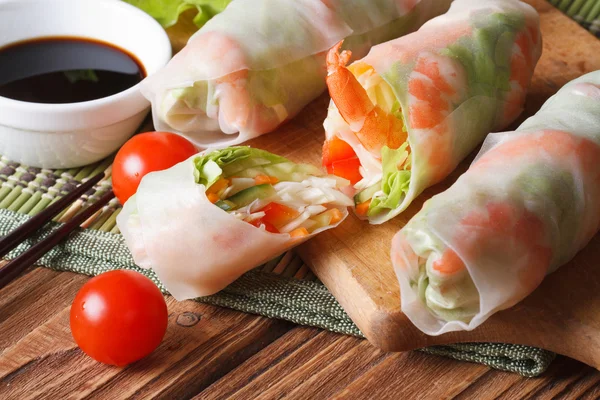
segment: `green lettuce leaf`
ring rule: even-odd
[[[194,109],[199,109],[206,113],[207,108],[209,101],[212,103],[216,102],[214,94],[214,86],[207,81],[202,80],[194,82],[193,86],[171,89],[170,94],[188,107]]]
[[[386,146],[382,147],[382,167],[383,171],[382,182],[382,187],[383,195],[379,195],[373,198],[369,207],[368,216],[375,216],[386,209],[393,210],[401,203],[409,188],[411,172],[405,169],[410,163],[410,155],[407,149],[409,143],[404,143],[400,148],[393,150]]]
[[[184,12],[190,9],[196,8],[198,12],[193,21],[200,29],[211,18],[224,10],[231,0],[124,0],[124,1],[137,7],[148,13],[154,18],[165,28],[169,27],[176,24],[180,15]]]
[[[507,13],[496,13],[490,16],[486,15],[477,16],[474,22],[475,28],[473,35],[461,39],[456,43],[443,50],[442,54],[452,57],[461,62],[467,72],[470,91],[475,95],[484,95],[492,97],[498,97],[498,91],[510,91],[510,60],[513,42],[516,34],[525,24],[524,16],[509,12]]]
[[[195,166],[194,175],[197,183],[205,185],[207,189],[222,177],[227,178],[234,176],[253,178],[261,174],[275,177],[281,181],[301,181],[311,176],[322,176],[323,174],[318,168],[308,164],[296,164],[283,157],[270,153],[266,151],[245,146],[235,146],[216,151],[197,157],[194,161]]]

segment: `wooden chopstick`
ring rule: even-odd
[[[39,229],[57,215],[64,209],[92,188],[97,183],[105,177],[105,173],[101,172],[91,178],[77,187],[61,198],[50,205],[43,211],[39,213],[20,226],[5,237],[0,239],[0,258],[7,254],[21,243],[25,239],[35,231]]]
[[[103,195],[100,199],[76,215],[69,221],[60,227],[48,237],[33,246],[28,250],[5,265],[0,271],[0,290],[22,272],[34,263],[42,256],[76,229],[85,221],[108,203],[114,196],[112,190]]]

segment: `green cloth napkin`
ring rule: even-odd
[[[347,315],[336,300],[320,281],[292,278],[303,264],[294,261],[293,257],[284,256],[247,273],[227,288],[214,295],[197,299],[198,301],[274,318],[284,319],[299,324],[313,326],[344,334],[363,337],[360,331]],[[93,276],[113,269],[132,269],[146,275],[156,283],[163,292],[168,293],[152,271],[138,268],[134,263],[121,235],[97,230],[87,229],[76,232],[67,240],[54,248],[40,260],[39,264],[55,270],[70,271]],[[554,354],[544,350],[525,346],[489,343],[468,343],[455,345],[430,347],[422,351],[461,360],[480,363],[498,369],[517,373],[526,376],[535,376],[544,372],[554,358]],[[26,215],[5,209],[0,209],[0,236],[5,235],[30,218]],[[48,235],[59,224],[53,223],[22,244],[8,255],[8,259],[14,258]]]

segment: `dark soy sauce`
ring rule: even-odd
[[[145,69],[135,57],[124,50],[108,43],[84,38],[70,37],[47,37],[19,42],[0,48],[0,96],[22,101],[40,103],[72,103],[88,101],[110,96],[125,90],[139,83],[146,75]]]

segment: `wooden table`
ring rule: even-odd
[[[175,399],[185,398],[210,399],[271,399],[278,398],[317,399],[331,398],[373,399],[506,398],[575,398],[594,399],[600,397],[600,372],[570,359],[559,357],[542,377],[528,379],[482,366],[414,352],[402,353],[383,353],[364,340],[288,323],[188,301],[179,303],[168,297],[169,327],[162,345],[149,357],[125,368],[106,366],[93,361],[79,350],[71,337],[68,319],[70,305],[77,291],[88,278],[74,273],[60,273],[37,267],[0,291],[0,399],[67,398],[119,399],[128,397]]]
[[[482,366],[414,352],[402,353],[384,353],[363,340],[319,330],[188,301],[179,303],[168,297],[169,327],[163,343],[152,355],[126,368],[111,367],[94,362],[79,350],[71,337],[68,318],[70,305],[77,291],[88,278],[74,273],[60,273],[37,267],[0,291],[0,399],[61,398],[95,398],[99,399],[142,398],[252,399],[295,398],[301,399],[348,398],[362,399],[517,398],[575,398],[594,399],[600,397],[600,372],[570,359],[559,357],[542,377],[528,379]],[[190,34],[169,30],[171,38],[180,38],[174,45],[176,49],[182,47]],[[194,31],[190,15],[188,19],[188,30]]]

